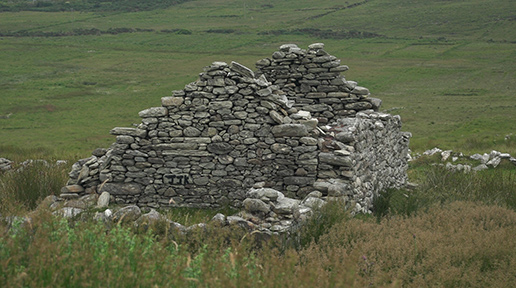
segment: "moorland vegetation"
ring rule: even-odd
[[[221,231],[207,235],[202,230],[186,239],[173,235],[161,224],[143,233],[130,226],[107,227],[102,223],[78,219],[64,220],[37,206],[46,196],[59,193],[72,163],[91,154],[92,149],[109,146],[115,140],[107,134],[110,128],[138,123],[137,112],[159,104],[160,98],[194,80],[203,67],[214,61],[237,61],[249,67],[289,41],[303,47],[315,42],[325,42],[326,49],[351,68],[345,76],[370,89],[374,97],[383,99],[383,111],[401,115],[405,131],[412,131],[411,149],[417,153],[436,146],[469,154],[496,150],[516,155],[516,106],[513,93],[516,87],[516,16],[513,2],[500,0],[444,1],[349,1],[194,0],[188,1],[0,1],[0,115],[11,115],[0,119],[0,155],[20,163],[26,159],[69,160],[68,165],[19,165],[0,175],[0,287],[168,286],[191,287],[365,287],[515,287],[516,178],[514,164],[503,162],[495,169],[466,174],[430,165],[440,160],[425,156],[410,164],[409,178],[420,185],[415,189],[386,191],[376,202],[374,214],[351,217],[337,205],[327,205],[293,237],[272,239],[259,247],[250,235]],[[168,211],[185,225],[207,221],[216,211]],[[154,3],[146,8],[134,3]],[[31,216],[29,221],[11,216]]]

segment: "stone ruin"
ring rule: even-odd
[[[244,200],[261,188],[281,191],[287,198],[300,199],[316,194],[324,198],[339,197],[352,205],[355,211],[367,213],[371,211],[373,200],[382,190],[403,186],[406,182],[407,158],[410,133],[401,132],[401,117],[378,112],[382,100],[371,97],[368,89],[346,79],[341,73],[349,69],[338,59],[325,51],[321,42],[302,49],[293,44],[282,45],[270,58],[259,60],[254,71],[238,63],[215,62],[204,69],[197,80],[161,99],[161,105],[138,112],[143,121],[135,127],[116,127],[109,132],[116,136],[116,142],[108,149],[97,148],[90,157],[74,163],[67,186],[62,189],[61,198],[73,199],[87,194],[109,192],[113,202],[120,204],[133,204],[143,207],[242,207]]]

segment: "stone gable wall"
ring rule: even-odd
[[[108,149],[96,149],[90,158],[79,160],[72,169],[68,183],[60,196],[71,198],[87,193],[108,191],[117,203],[130,203],[150,207],[181,206],[200,207],[241,206],[249,188],[269,187],[283,192],[289,197],[301,199],[316,189],[329,197],[340,196],[354,202],[357,211],[370,211],[373,198],[385,188],[402,186],[406,181],[407,158],[409,134],[401,132],[400,117],[376,112],[381,104],[380,99],[369,98],[369,91],[344,78],[340,73],[348,69],[340,61],[323,50],[323,44],[317,43],[304,50],[292,44],[284,45],[270,58],[257,61],[257,72],[237,63],[215,62],[203,70],[198,80],[161,99],[161,107],[153,107],[140,112],[141,124],[134,128],[116,127],[110,133],[116,136],[116,142]]]

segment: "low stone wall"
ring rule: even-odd
[[[74,198],[89,192],[109,192],[117,203],[130,203],[148,207],[181,206],[200,207],[241,206],[248,189],[268,187],[281,191],[288,197],[302,199],[315,189],[325,196],[339,196],[355,202],[357,211],[368,212],[375,195],[385,188],[402,186],[406,180],[408,144],[409,135],[401,132],[400,117],[375,112],[382,101],[369,98],[369,90],[344,79],[340,72],[347,70],[337,59],[324,51],[322,43],[311,45],[308,52],[293,45],[284,45],[269,59],[259,61],[257,73],[237,63],[216,62],[205,68],[197,81],[186,85],[183,90],[173,91],[172,96],[161,98],[161,107],[153,107],[139,112],[143,122],[134,128],[116,127],[110,133],[116,136],[116,142],[108,149],[96,149],[90,158],[80,160],[73,166],[67,186],[63,188],[61,197]]]

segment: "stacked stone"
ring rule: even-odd
[[[174,206],[204,207],[241,206],[247,191],[252,187],[276,189],[291,198],[303,199],[316,189],[325,197],[345,197],[349,200],[359,202],[358,208],[369,212],[371,199],[379,189],[395,186],[404,181],[406,164],[404,152],[409,148],[401,133],[399,118],[364,109],[374,107],[366,89],[356,86],[348,88],[349,82],[337,75],[343,69],[332,56],[323,51],[321,44],[314,44],[307,52],[291,45],[281,46],[282,57],[274,56],[275,60],[261,70],[269,72],[256,77],[253,71],[238,63],[215,62],[203,70],[198,80],[161,99],[161,107],[153,107],[139,112],[142,122],[136,127],[115,127],[110,133],[116,136],[116,142],[108,149],[96,149],[91,157],[74,164],[68,185],[62,189],[62,196],[73,198],[89,192],[108,192],[117,203],[128,203],[151,207]],[[296,66],[302,73],[285,78],[277,71],[287,71]],[[337,122],[344,115],[358,115]],[[287,55],[298,55],[297,60],[278,60],[295,58]],[[314,76],[315,82],[302,82]],[[275,69],[283,64],[290,69]],[[302,63],[306,71],[299,67],[296,61]],[[332,125],[320,125],[330,121]],[[310,92],[304,93],[309,85]]]
[[[141,111],[142,123],[136,128],[115,127],[110,134],[117,135],[116,141],[106,153],[99,158],[95,156],[79,161],[70,174],[69,186],[77,184],[86,187],[92,187],[107,180],[99,188],[99,192],[105,191],[110,192],[118,203],[135,203],[152,207],[165,206],[178,206],[217,207],[229,204],[239,206],[249,188],[260,182],[272,187],[290,192],[294,196],[300,190],[306,195],[317,178],[317,140],[310,136],[318,121],[310,118],[310,113],[298,113],[282,92],[263,77],[255,78],[251,70],[235,62],[229,65],[223,62],[215,62],[201,73],[198,81],[186,85],[183,90],[174,91],[172,97],[162,97],[162,107],[154,107]],[[66,186],[71,190],[76,188]]]
[[[348,70],[348,66],[341,64],[340,60],[324,51],[324,43],[316,43],[309,46],[308,50],[302,49],[294,44],[286,44],[281,46],[279,51],[274,52],[271,58],[266,58],[258,61],[256,65],[259,70],[258,74],[262,74],[287,93],[289,99],[295,102],[295,107],[308,111],[322,123],[328,123],[339,117],[353,116],[359,111],[371,109],[377,110],[381,104],[381,100],[369,97],[370,93],[368,89],[357,85],[355,81],[348,81],[340,73]]]
[[[97,153],[100,151],[105,151],[105,149],[96,149],[91,157],[79,160],[79,161],[73,164],[71,172],[69,174],[69,179],[66,186],[61,189],[61,197],[65,199],[76,199],[85,194],[96,193],[96,187],[100,184],[99,177],[99,171],[103,169],[105,165],[103,165],[105,157],[100,159],[96,156],[104,156]]]
[[[343,197],[346,201],[354,203],[354,211],[367,213],[371,211],[373,199],[381,192],[388,188],[398,188],[404,185],[407,180],[408,143],[411,136],[410,133],[400,132],[401,124],[400,117],[368,110],[370,111],[358,112],[355,118],[341,118],[333,125],[324,127],[325,132],[324,140],[319,143],[320,149],[318,171],[318,180],[314,184],[314,188],[322,192],[324,196],[333,197]]]
[[[2,171],[6,171],[11,169],[12,167],[12,161],[9,160],[5,158],[0,158],[0,172]]]

